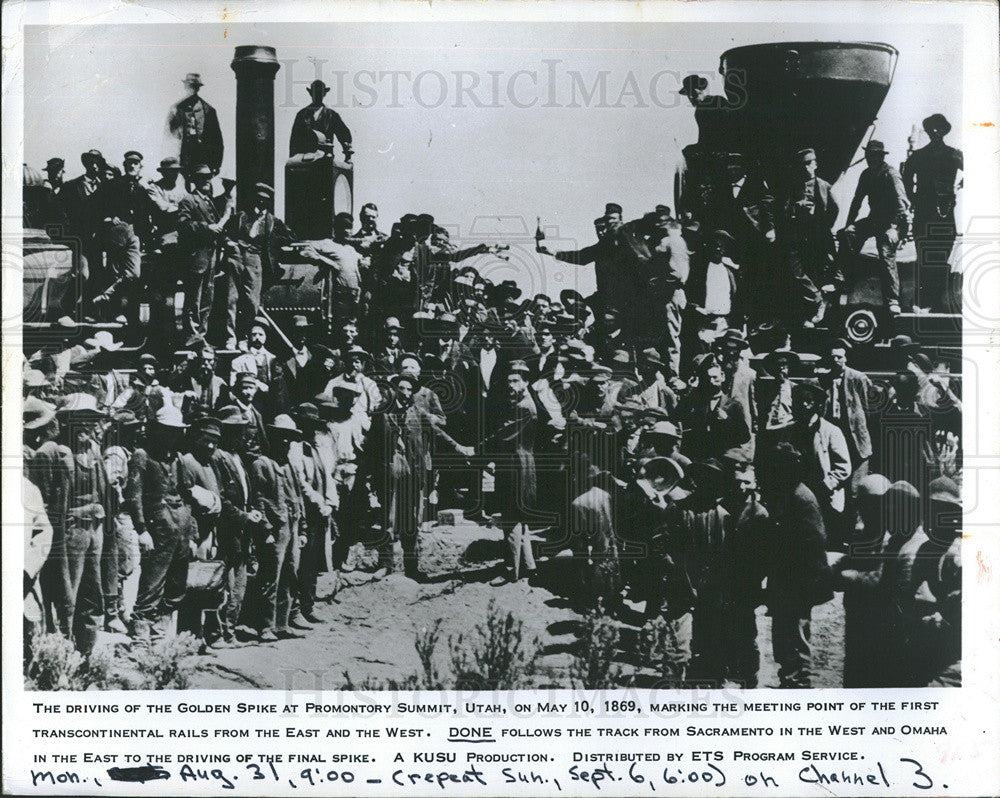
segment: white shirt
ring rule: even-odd
[[[721,263],[709,263],[707,267],[705,309],[710,314],[725,316],[729,314],[732,308],[731,286],[725,257]]]
[[[360,289],[361,277],[359,264],[361,256],[351,245],[339,243],[331,239],[326,239],[314,242],[313,246],[316,251],[330,260],[334,261],[338,266],[331,271],[333,281],[342,291],[352,294],[356,301],[360,296]]]
[[[480,352],[480,370],[485,384],[488,389],[491,384],[491,378],[497,362],[497,354],[496,349],[487,350],[483,348]]]

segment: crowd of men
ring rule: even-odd
[[[95,150],[84,154],[85,175],[62,184],[63,161],[50,160],[47,201],[32,210],[66,225],[82,243],[84,312],[130,322],[140,296],[184,282],[183,350],[136,351],[135,370],[108,366],[124,345],[105,329],[68,348],[47,346],[27,354],[24,382],[25,505],[34,520],[24,575],[28,631],[58,630],[89,654],[101,629],[128,633],[140,644],[167,632],[188,588],[188,566],[195,557],[222,563],[226,597],[214,646],[300,637],[315,625],[318,574],[350,568],[357,543],[379,552],[381,569],[418,577],[416,538],[441,507],[502,527],[509,556],[497,584],[530,575],[561,551],[572,550],[578,575],[566,588],[582,606],[600,606],[623,622],[668,624],[671,679],[758,684],[757,607],[767,604],[781,686],[809,686],[811,612],[843,589],[846,614],[845,686],[899,686],[955,682],[960,662],[960,401],[952,381],[911,339],[893,338],[894,373],[883,391],[851,366],[852,344],[828,334],[819,352],[798,352],[767,320],[782,313],[793,328],[819,325],[842,264],[874,235],[887,306],[899,313],[894,253],[907,218],[905,192],[880,143],[871,140],[846,228],[834,236],[837,207],[809,149],[796,154],[796,179],[777,197],[733,155],[696,202],[676,214],[663,205],[629,222],[616,202],[595,221],[596,243],[576,251],[550,251],[539,229],[537,253],[596,271],[597,292],[586,299],[574,290],[524,297],[514,281],[491,282],[488,268],[506,249],[480,244],[460,250],[429,214],[407,214],[383,234],[375,204],[335,217],[332,238],[299,245],[272,209],[273,189],[260,183],[248,210],[237,211],[229,183],[215,196],[216,168],[163,159],[158,182],[141,180],[142,154],[128,151],[119,176]],[[280,278],[284,257],[315,263],[325,305],[319,317],[297,316],[282,334],[259,314],[261,289]],[[223,285],[226,329],[214,335],[208,320]],[[847,553],[831,569],[829,552]],[[856,219],[866,197],[870,216]]]

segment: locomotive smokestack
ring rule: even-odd
[[[274,187],[274,79],[279,67],[274,47],[254,45],[237,46],[231,65],[237,80],[236,127],[236,174],[238,207],[245,210],[252,200],[254,183],[263,182]]]

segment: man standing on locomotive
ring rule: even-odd
[[[947,268],[947,261],[956,237],[955,205],[957,189],[961,187],[961,180],[956,184],[957,174],[963,170],[963,155],[961,151],[945,144],[944,137],[951,131],[951,125],[942,114],[936,113],[923,120],[923,126],[930,139],[930,143],[912,154],[904,164],[902,178],[907,196],[912,204],[914,216],[913,233],[918,249],[918,302],[933,309],[943,304],[941,295],[945,287],[935,272]]]
[[[907,226],[908,204],[900,174],[885,162],[886,150],[882,141],[871,139],[864,149],[868,167],[860,175],[844,228],[838,233],[839,253],[843,270],[845,257],[856,257],[867,240],[875,237],[878,255],[878,270],[885,303],[892,316],[900,314],[900,285],[895,255]],[[856,218],[866,197],[868,201],[869,215],[860,220]]]

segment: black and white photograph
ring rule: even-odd
[[[997,0],[889,2],[388,0],[347,2],[11,0],[3,5],[2,260],[3,794],[457,796],[976,796],[1000,791],[1000,524],[1000,103]]]
[[[960,687],[962,680],[963,353],[962,348],[963,58],[960,26],[838,24],[367,23],[257,24],[238,18],[213,24],[24,27],[22,408],[24,537],[23,674],[26,690],[280,689],[321,679],[323,690],[708,689]]]

